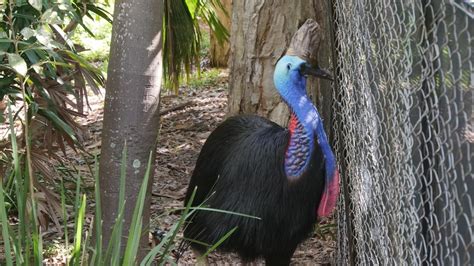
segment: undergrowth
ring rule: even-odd
[[[207,208],[202,204],[197,207],[190,207],[196,191],[194,191],[187,206],[177,210],[182,212],[181,217],[164,236],[160,243],[151,249],[142,261],[137,261],[137,255],[139,251],[140,238],[145,232],[148,221],[143,221],[143,213],[148,181],[150,177],[152,153],[148,161],[147,169],[139,192],[131,221],[131,225],[126,238],[123,238],[124,220],[126,166],[127,150],[125,146],[122,154],[118,212],[108,246],[104,248],[102,238],[102,205],[100,199],[101,190],[98,175],[97,166],[94,171],[95,186],[94,191],[95,196],[94,219],[92,225],[87,229],[85,221],[86,207],[92,203],[81,190],[81,177],[77,178],[74,198],[69,206],[63,183],[61,181],[61,196],[62,228],[57,228],[64,231],[60,240],[66,246],[52,245],[45,249],[41,229],[37,220],[37,197],[25,197],[30,190],[28,182],[22,182],[26,178],[18,159],[20,154],[16,146],[14,138],[12,138],[15,171],[14,176],[14,184],[19,196],[14,203],[19,207],[19,214],[17,222],[12,224],[9,219],[4,199],[3,183],[0,181],[0,218],[2,242],[4,259],[0,259],[0,265],[42,265],[46,254],[61,252],[66,258],[66,265],[139,265],[144,266],[151,265],[176,264],[175,259],[172,252],[178,242],[178,232],[185,226],[185,222],[196,210],[222,212],[234,215],[242,215],[247,217],[258,218],[241,214]],[[205,255],[213,251],[235,231],[235,229],[229,232],[220,240],[216,243],[208,246],[208,250]],[[74,231],[70,235],[68,225],[69,215],[68,209],[73,209]],[[25,203],[24,199],[31,199],[31,202]],[[13,119],[11,113],[9,119]],[[98,166],[97,159],[95,165]]]

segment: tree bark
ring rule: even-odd
[[[312,18],[320,25],[324,34],[317,56],[311,61],[317,61],[321,67],[330,69],[331,50],[328,17],[329,8],[327,1],[312,0],[308,1],[298,0],[294,1],[274,0],[252,0],[248,1],[235,1],[233,5],[232,19],[231,40],[230,78],[229,87],[230,88],[228,109],[229,115],[244,113],[255,113],[268,118],[282,125],[287,125],[289,114],[287,106],[282,102],[273,84],[273,75],[274,67],[279,58],[285,53],[294,33],[307,19]],[[324,118],[329,121],[331,110],[332,91],[330,82],[312,79],[308,84],[308,91],[313,100]]]
[[[217,40],[215,36],[211,30],[210,37],[210,60],[211,66],[216,67],[227,67],[230,54],[230,45],[228,41],[224,41],[221,45]],[[220,9],[216,10],[217,15],[222,24],[226,27],[229,32],[231,29],[232,4],[232,0],[221,0],[222,5],[227,12],[228,16]]]
[[[123,247],[126,241],[137,196],[144,177],[150,152],[154,154],[159,126],[159,100],[162,77],[162,31],[163,0],[123,0],[115,2],[114,18],[105,102],[100,167],[100,179],[103,227],[103,246],[106,250],[111,235],[111,231],[118,212],[118,203],[121,154],[126,140],[128,150],[126,166],[126,180],[124,226],[122,242]],[[143,217],[144,228],[148,227],[149,221],[150,190],[149,186]],[[139,257],[144,255],[148,245],[148,238],[147,229],[144,229]],[[151,171],[150,181],[153,181],[153,171]]]

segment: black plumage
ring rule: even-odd
[[[316,212],[324,187],[324,158],[320,147],[315,143],[308,167],[299,179],[290,182],[286,175],[284,167],[285,154],[290,138],[290,131],[262,117],[251,115],[230,117],[213,131],[203,146],[190,182],[185,201],[187,203],[196,185],[197,191],[192,205],[197,206],[207,199],[205,205],[213,208],[257,216],[260,220],[235,215],[204,211],[199,211],[189,220],[184,233],[185,237],[212,245],[233,228],[237,227],[236,231],[221,245],[220,249],[237,252],[246,262],[262,256],[268,265],[289,264],[293,253],[299,243],[311,234],[316,218]],[[204,251],[206,247],[192,242],[193,249]]]

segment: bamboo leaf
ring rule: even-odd
[[[4,91],[2,90],[9,88],[12,83],[14,83],[15,77],[15,75],[10,75],[12,76],[5,76],[0,79],[0,91]],[[0,99],[2,99],[3,98],[1,92],[0,93]]]
[[[26,76],[27,72],[27,65],[25,61],[20,55],[12,53],[8,53],[7,55],[8,61],[8,65],[13,69],[19,74],[22,76]]]
[[[26,27],[22,29],[20,33],[22,34],[25,40],[27,40],[32,37],[36,34],[36,31],[28,27]]]
[[[41,12],[42,8],[42,0],[28,0],[28,3],[34,8],[40,12]]]
[[[45,23],[46,24],[59,24],[62,22],[60,17],[59,16],[58,12],[50,8],[45,11],[41,17],[41,21]]]
[[[36,35],[35,36],[38,42],[42,44],[50,49],[57,48],[58,46],[58,44],[53,40],[52,35],[50,32],[43,27],[36,31]]]

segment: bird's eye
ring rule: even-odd
[[[290,70],[292,65],[291,64],[290,62],[287,66],[287,69]]]

